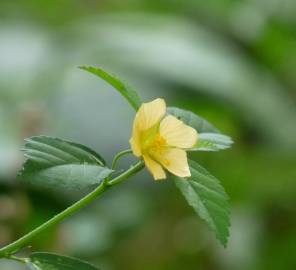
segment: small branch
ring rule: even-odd
[[[111,168],[112,170],[115,169],[118,161],[122,156],[127,155],[132,153],[132,150],[130,149],[126,150],[125,150],[121,152],[120,152],[114,157]]]
[[[93,191],[54,217],[38,227],[24,236],[12,243],[0,249],[0,258],[3,257],[12,258],[11,254],[15,254],[18,250],[26,245],[34,238],[42,232],[51,227],[57,224],[66,218],[77,212],[79,210],[93,201],[113,185],[118,184],[122,182],[128,178],[136,173],[143,168],[143,163],[140,161],[124,172],[106,184],[105,181]]]
[[[127,170],[120,175],[120,177],[117,177],[109,181],[106,185],[110,187],[118,184],[122,182],[127,178],[138,172],[144,168],[144,164],[143,161],[141,161],[136,164],[130,167],[131,168]]]

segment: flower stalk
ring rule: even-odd
[[[129,149],[118,153],[114,158],[112,162],[111,169],[113,170],[115,169],[119,159],[124,156],[130,154],[132,154],[132,150],[130,149]]]

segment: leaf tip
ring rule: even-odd
[[[78,69],[86,70],[91,67],[87,65],[80,65],[79,64]]]

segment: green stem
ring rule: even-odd
[[[130,149],[126,150],[123,151],[118,153],[114,158],[112,164],[111,169],[115,169],[116,166],[118,161],[121,157],[125,155],[133,153],[132,152],[132,150]]]
[[[7,256],[6,258],[12,260],[25,264],[27,263],[28,259],[24,258],[20,258],[15,256],[9,255],[11,256]]]
[[[38,227],[16,241],[0,249],[0,258],[5,257],[9,258],[13,254],[17,252],[18,250],[26,245],[34,238],[42,232],[51,227],[55,225],[76,212],[93,201],[108,189],[112,186],[120,183],[136,173],[143,168],[143,162],[141,161],[131,167],[120,175],[113,179],[108,182],[103,181],[103,183],[90,193],[66,209]]]
[[[120,177],[117,177],[109,181],[106,185],[110,187],[118,184],[122,182],[127,178],[138,172],[144,168],[144,164],[142,160],[135,165],[133,166],[128,170],[127,170],[120,175]]]

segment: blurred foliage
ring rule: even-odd
[[[194,1],[165,0],[57,1],[39,1],[35,0],[19,1],[1,0],[0,6],[0,244],[8,243],[58,212],[83,194],[70,192],[64,194],[36,189],[16,179],[15,175],[22,161],[21,147],[23,138],[42,133],[84,143],[96,149],[110,161],[113,154],[128,145],[133,113],[125,102],[103,82],[75,68],[82,64],[98,64],[128,79],[146,100],[161,96],[165,97],[170,105],[180,106],[193,111],[208,119],[234,138],[236,143],[233,149],[213,155],[209,153],[191,153],[192,157],[202,163],[222,181],[231,198],[232,222],[230,245],[225,250],[220,247],[169,181],[155,183],[145,174],[134,179],[53,230],[39,237],[32,245],[34,250],[55,251],[91,260],[103,269],[153,269],[157,270],[198,269],[243,269],[288,269],[295,269],[296,235],[296,173],[295,169],[296,155],[296,90],[296,2],[292,0],[248,0],[244,1],[224,0]],[[15,263],[0,262],[0,268],[11,270],[20,269]],[[110,102],[118,109],[110,111]]]

